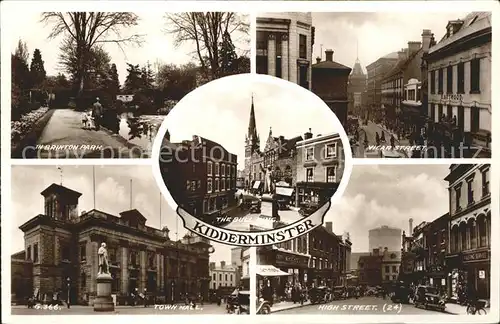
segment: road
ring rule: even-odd
[[[368,121],[367,125],[361,125],[359,133],[359,145],[354,153],[354,157],[359,158],[367,157],[368,158],[374,158],[379,157],[378,152],[367,152],[364,145],[365,133],[368,140],[368,145],[376,145],[376,133],[378,133],[380,137],[383,132],[385,136],[386,145],[390,145],[391,133],[384,130],[378,125],[371,121]],[[402,141],[396,140],[395,143],[397,145],[410,145],[407,139],[400,140]]]
[[[103,129],[99,130],[100,131],[84,129],[82,123],[81,113],[70,109],[56,109],[36,142],[38,149],[26,151],[26,154],[32,154],[36,150],[35,157],[42,158],[99,158],[103,157],[108,158],[133,158],[148,157],[142,148],[129,144],[125,139],[118,135]],[[75,145],[72,147],[64,147],[61,145]]]
[[[178,315],[197,315],[206,314],[216,315],[227,314],[224,303],[220,307],[215,304],[207,304],[203,306],[197,305],[196,309],[191,309],[183,305],[175,305],[175,309],[170,306],[158,305],[145,308],[140,306],[117,306],[114,312],[105,313],[99,312],[95,312],[91,306],[73,306],[69,309],[62,307],[55,310],[33,309],[29,309],[25,306],[15,306],[11,307],[12,315],[91,315],[165,315],[173,314]]]
[[[390,315],[395,315],[399,314],[403,315],[436,314],[443,314],[443,313],[435,311],[417,308],[412,305],[404,304],[395,304],[391,302],[389,298],[385,299],[374,297],[363,297],[358,299],[337,300],[327,304],[308,305],[272,313],[270,315],[282,315],[305,314],[325,314],[344,315],[348,314],[357,315],[371,314]]]

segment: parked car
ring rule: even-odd
[[[431,286],[419,285],[416,290],[414,302],[414,306],[418,308],[433,309],[441,311],[445,310],[446,299],[445,295],[440,294],[437,288]]]

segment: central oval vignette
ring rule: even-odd
[[[347,134],[336,116],[322,100],[310,91],[293,83],[266,75],[240,74],[211,81],[188,94],[176,105],[162,123],[152,147],[153,173],[163,196],[182,219],[184,227],[194,233],[215,242],[238,246],[264,246],[284,242],[306,233],[322,225],[325,214],[343,195],[352,171],[352,155]],[[259,124],[254,107],[267,100],[268,111],[260,111],[260,115],[266,115],[273,125],[278,120],[292,118],[286,125],[294,129],[311,125],[297,125],[310,118],[309,123],[319,123],[318,128],[325,126],[334,131],[313,136],[311,128],[304,134],[287,139],[283,136],[274,137],[270,126],[265,150],[269,149],[274,155],[265,156],[260,150],[260,137],[256,130]],[[270,102],[288,102],[287,109],[296,104],[300,105],[300,99],[305,100],[304,113],[299,116],[274,110],[268,106]],[[239,149],[227,144],[241,133],[246,135],[241,140],[241,146],[245,146],[245,171],[237,171],[239,156],[229,152]],[[275,163],[288,153],[295,167],[295,186],[291,187],[293,170],[287,165],[284,173]],[[218,109],[232,100],[241,100],[245,97],[243,106],[251,111],[241,115],[240,105],[231,105],[230,109]],[[296,207],[300,197],[303,207],[299,209],[287,205],[294,198],[282,199],[295,192]],[[313,171],[317,164],[323,169],[322,181],[318,181]],[[238,186],[246,189],[236,191],[236,180],[238,173],[246,171],[246,176],[238,178]],[[303,168],[302,182],[297,181],[298,168]],[[255,225],[264,220],[272,222],[269,227]],[[316,192],[309,188],[310,184],[317,184]],[[197,193],[203,196],[197,200],[188,197],[196,197]],[[220,130],[222,121],[227,132]],[[343,169],[340,179],[337,169]],[[299,184],[305,184],[305,189],[299,189]],[[237,226],[250,225],[243,230]],[[245,126],[240,125],[240,119],[245,121]],[[296,159],[304,159],[301,164]],[[212,209],[217,213],[210,213]]]

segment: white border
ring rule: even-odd
[[[335,208],[335,204],[340,200],[347,186],[352,171],[353,159],[348,137],[339,120],[331,111],[329,107],[320,98],[310,91],[291,82],[281,79],[266,75],[256,74],[239,74],[215,80],[200,87],[185,96],[167,116],[162,123],[153,142],[151,158],[152,159],[153,173],[156,179],[158,187],[171,207],[176,211],[178,206],[172,197],[163,180],[160,169],[160,150],[171,119],[178,114],[182,114],[188,116],[196,115],[196,109],[203,109],[203,107],[186,107],[184,103],[191,98],[207,92],[209,87],[220,87],[220,89],[227,89],[228,92],[234,91],[231,85],[238,84],[239,88],[237,91],[246,91],[251,92],[254,84],[271,84],[279,86],[283,89],[292,92],[297,92],[301,93],[310,100],[310,105],[303,109],[323,109],[331,118],[323,122],[330,124],[332,128],[331,133],[338,133],[342,143],[342,147],[344,154],[344,171],[338,189],[332,197],[330,209]]]
[[[341,2],[327,1],[306,1],[298,2],[258,1],[244,2],[222,1],[163,1],[75,1],[71,2],[57,1],[4,1],[0,4],[2,44],[10,44],[9,38],[13,35],[9,29],[9,21],[26,11],[38,12],[51,10],[66,11],[116,11],[118,2],[120,11],[217,11],[237,11],[250,13],[253,18],[257,12],[289,12],[293,11],[314,12],[378,12],[442,12],[465,11],[493,11],[493,35],[500,34],[500,25],[499,6],[495,0],[490,1],[456,1],[452,3],[448,1],[409,1],[404,2],[390,1],[345,1]],[[3,173],[0,181],[3,189],[2,209],[4,216],[2,220],[2,301],[3,323],[50,323],[67,321],[65,316],[11,316],[10,295],[10,247],[11,223],[10,206],[11,164],[22,165],[50,165],[51,160],[10,160],[10,93],[10,48],[2,45],[1,52],[2,63],[1,78],[2,91],[1,102],[1,123],[2,129],[1,146]],[[323,315],[295,316],[275,315],[271,317],[258,315],[258,322],[265,323],[283,322],[296,323],[310,322],[321,323],[364,323],[373,322],[386,323],[393,322],[420,323],[424,321],[435,323],[495,323],[500,321],[498,306],[487,316],[477,316],[431,315],[427,316],[405,315],[394,316],[386,315],[369,316],[357,315]],[[414,164],[491,163],[492,208],[494,216],[491,221],[493,234],[498,233],[499,227],[500,185],[500,173],[497,169],[499,160],[498,144],[494,144],[492,160],[462,159],[427,159],[423,160],[403,159],[353,159],[354,165],[393,164]],[[90,321],[105,321],[109,323],[133,323],[138,320],[147,320],[153,323],[167,321],[178,322],[187,320],[191,317],[179,315],[153,316],[125,316],[93,315]],[[498,235],[492,235],[491,272],[491,305],[499,305],[499,265],[500,261],[498,247],[500,243]],[[61,160],[54,161],[54,165],[90,164],[121,165],[151,164],[150,160],[129,159],[125,160]],[[203,318],[208,323],[234,323],[234,317],[224,315],[214,316]],[[494,37],[492,71],[500,71],[500,64],[495,63],[498,50],[498,37]],[[500,73],[492,73],[492,89],[500,88]],[[255,316],[244,316],[237,319],[243,323],[251,323],[256,321]],[[492,129],[500,131],[500,118],[492,118]],[[492,107],[500,104],[499,95],[492,91]],[[84,322],[90,319],[85,316],[73,315],[70,319]],[[492,142],[498,143],[500,135],[493,131]],[[255,264],[255,248],[252,248],[251,265]],[[255,24],[253,19],[250,31],[255,31]],[[255,71],[254,60],[251,56],[252,71]],[[255,285],[251,277],[251,291]],[[251,274],[255,272],[255,268],[251,268]]]

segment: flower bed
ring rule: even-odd
[[[49,108],[47,107],[42,107],[32,111],[21,117],[19,121],[11,121],[11,145],[14,145],[22,140],[22,138],[28,134],[33,128],[39,119],[43,117],[47,112]]]

